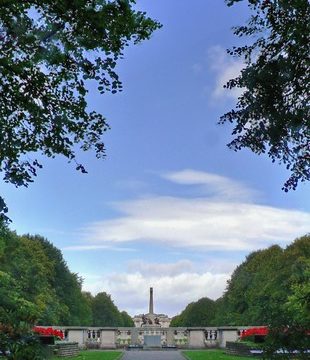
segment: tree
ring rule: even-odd
[[[76,169],[84,173],[86,169],[76,161],[76,149],[87,150],[93,149],[99,159],[105,155],[105,149],[101,136],[109,127],[103,115],[87,109],[87,83],[95,79],[101,93],[108,91],[116,92],[122,90],[122,85],[115,70],[117,60],[123,57],[124,48],[133,42],[135,44],[149,38],[154,30],[160,27],[159,23],[147,17],[145,13],[133,9],[134,0],[41,0],[25,0],[21,1],[1,0],[0,13],[0,140],[1,147],[0,158],[0,170],[4,175],[4,180],[17,186],[27,186],[42,166],[36,158],[31,159],[37,152],[51,158],[59,154],[76,163]],[[2,198],[0,198],[0,209],[3,218],[7,219],[6,214],[8,210]]]
[[[57,319],[52,320],[48,313],[40,318],[39,324],[68,325],[85,326],[90,325],[92,320],[91,307],[87,297],[83,294],[81,289],[82,285],[82,279],[77,274],[70,272],[70,271],[62,255],[61,251],[54,246],[46,239],[37,235],[35,236],[27,235],[23,237],[32,242],[34,247],[42,248],[48,259],[48,263],[52,268],[52,276],[49,282],[49,286],[53,291],[59,303],[61,311],[58,315]],[[52,310],[50,306],[47,308]]]
[[[28,235],[20,236],[17,235],[0,222],[0,270],[12,278],[18,287],[21,298],[35,305],[36,309],[36,314],[35,323],[43,325],[79,325],[90,326],[92,321],[91,299],[81,291],[82,280],[78,275],[71,272],[63,258],[61,252],[45,239],[39,235],[33,236]]]
[[[227,289],[224,295],[217,303],[215,324],[220,325],[267,325],[269,329],[264,348],[268,360],[274,357],[275,351],[281,348],[289,352],[299,350],[300,354],[295,358],[306,359],[309,340],[309,311],[310,289],[309,285],[310,277],[310,236],[307,235],[297,239],[284,250],[275,245],[268,248],[251,253],[242,264],[237,267],[228,283]],[[284,354],[281,358],[278,354],[276,358],[282,359],[290,358],[291,354]]]
[[[241,58],[245,61],[246,66],[238,77],[229,81],[226,86],[228,89],[239,88],[245,89],[243,93],[238,99],[236,107],[221,117],[220,123],[229,122],[235,124],[232,134],[236,137],[227,145],[236,151],[246,147],[258,154],[267,153],[273,162],[283,163],[291,171],[290,176],[283,186],[283,190],[296,189],[299,181],[310,180],[310,129],[309,96],[310,90],[309,73],[309,62],[310,4],[308,0],[248,0],[248,5],[254,13],[246,25],[234,28],[234,34],[240,37],[248,36],[254,39],[252,44],[236,47],[228,51],[231,55]],[[243,0],[226,0],[228,6]]]
[[[122,316],[118,309],[113,302],[111,298],[108,294],[104,292],[100,292],[94,297],[92,302],[93,320],[93,326],[112,326],[114,327],[123,325],[123,321]]]
[[[213,321],[215,314],[215,302],[209,298],[205,297],[200,299],[196,302],[191,303],[182,311],[180,315],[175,316],[172,320],[170,326],[174,327],[193,326],[213,326]]]
[[[8,353],[8,355],[4,357],[9,360],[43,360],[43,350],[35,336],[32,335],[31,331],[31,327],[34,323],[38,315],[38,310],[34,303],[30,302],[23,298],[22,293],[14,279],[7,273],[0,271],[0,357]]]
[[[125,327],[133,327],[135,326],[133,321],[129,314],[125,311],[123,311],[121,312],[122,322],[122,326]]]
[[[308,359],[309,342],[310,306],[310,236],[305,236],[298,239],[290,246],[285,250],[284,257],[285,270],[290,269],[287,271],[288,283],[288,295],[284,303],[280,307],[280,311],[271,315],[269,326],[270,331],[266,339],[265,347],[266,359],[283,359],[291,359],[290,353],[294,352],[297,348],[300,354],[293,356],[297,359]],[[281,356],[275,355],[275,351],[280,348],[284,349],[289,353]]]

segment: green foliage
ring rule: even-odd
[[[22,294],[21,290],[14,279],[8,274],[0,270],[0,323],[3,329],[8,326],[7,332],[12,331],[11,326],[14,325],[14,331],[21,332],[25,330],[29,329],[29,325],[33,324],[36,319],[38,315],[38,312],[35,304],[25,299]]]
[[[45,317],[45,311],[49,312],[51,321],[58,319],[57,308],[57,304],[60,309],[60,305],[56,298],[53,290],[50,285],[50,281],[52,277],[52,269],[48,258],[41,247],[36,245],[34,242],[26,238],[16,236],[13,245],[8,238],[4,238],[6,245],[4,256],[4,260],[1,265],[3,270],[4,269],[9,272],[12,276],[20,285],[22,294],[26,299],[35,303],[39,312],[39,317]],[[48,304],[54,307],[54,311],[48,308]]]
[[[62,155],[70,161],[76,162],[76,148],[86,151],[93,148],[98,158],[105,156],[105,149],[102,139],[103,133],[109,128],[103,115],[88,109],[86,99],[88,91],[87,84],[91,81],[96,81],[100,94],[109,91],[113,93],[122,90],[122,85],[115,70],[118,60],[123,57],[125,47],[132,43],[136,44],[150,37],[153,31],[160,27],[159,23],[147,17],[145,13],[134,9],[135,0],[76,0],[72,1],[60,0],[25,0],[21,1],[1,0],[0,12],[0,140],[1,146],[0,169],[4,174],[4,180],[18,186],[29,184],[42,166],[37,159],[29,159],[29,154],[40,153],[48,157]],[[0,197],[0,210],[6,220],[7,207]],[[87,172],[81,164],[76,163],[76,169],[83,173]]]
[[[273,246],[267,249],[254,252],[247,257],[245,262],[236,268],[228,284],[227,289],[222,298],[217,301],[216,323],[222,325],[267,325],[270,330],[264,347],[268,359],[272,357],[275,351],[282,348],[288,351],[298,350],[302,353],[298,357],[302,360],[305,356],[303,352],[309,345],[309,338],[306,334],[310,323],[310,293],[309,289],[310,279],[310,236],[306,235],[296,240],[284,250],[277,246]],[[282,355],[283,360],[289,355]]]
[[[122,322],[122,326],[125,327],[134,327],[134,323],[132,319],[129,314],[125,311],[123,311],[121,312]]]
[[[276,356],[277,360],[291,358],[292,350],[299,350],[299,354],[293,356],[297,359],[306,359],[308,355],[304,352],[309,348],[309,336],[306,332],[309,330],[310,316],[310,234],[297,239],[285,249],[275,245],[263,250],[256,251],[248,255],[245,261],[236,268],[227,284],[227,288],[223,296],[214,302],[210,299],[204,298],[195,303],[189,304],[183,312],[172,319],[171,326],[252,326],[263,325],[268,326],[270,330],[262,347],[265,352],[266,359],[271,359]],[[276,350],[283,349],[288,353],[274,355]]]
[[[18,339],[14,339],[14,342],[10,337],[9,346],[6,348],[10,350],[10,354],[6,356],[6,360],[47,360],[46,354],[46,350],[40,343],[37,337],[31,334],[27,334]]]
[[[247,360],[250,358],[248,357],[244,357],[228,355],[222,350],[206,350],[204,351],[184,351],[182,352],[186,357],[189,360]]]
[[[29,235],[19,236],[14,232],[10,231],[7,226],[0,222],[0,351],[10,350],[15,357],[11,360],[33,360],[40,359],[44,355],[36,337],[32,335],[31,330],[34,324],[39,325],[99,326],[122,326],[129,327],[134,326],[132,319],[125,311],[121,312],[116,307],[108,294],[101,292],[94,297],[89,293],[81,291],[82,279],[76,274],[70,272],[67,265],[62,256],[61,251],[52,245],[49,241],[38,235],[34,236]]]
[[[196,302],[191,303],[182,311],[180,315],[173,317],[170,325],[171,327],[196,326],[212,326],[215,314],[215,302],[207,297],[201,299]]]
[[[35,305],[36,311],[36,315],[34,318],[37,324],[48,325],[89,325],[92,321],[92,317],[91,306],[89,300],[81,290],[82,281],[77,275],[70,272],[62,256],[61,252],[45,239],[39,236],[18,236],[13,232],[9,231],[5,225],[0,228],[0,271],[4,272],[14,280],[18,286],[20,297]]]
[[[53,322],[50,316],[55,310],[55,302],[50,304],[47,310],[46,315],[41,317],[40,324],[57,324],[81,326],[90,324],[92,318],[90,305],[85,295],[81,292],[82,280],[78,275],[70,272],[62,256],[61,251],[52,245],[49,241],[38,235],[34,236],[27,235],[26,238],[30,240],[34,245],[43,249],[48,258],[48,262],[52,268],[53,275],[50,280],[50,285],[59,304],[57,317]]]
[[[288,318],[283,317],[281,322],[279,318],[274,318],[273,322],[270,326],[270,331],[265,340],[262,347],[264,351],[264,359],[268,360],[273,359],[278,359],[283,360],[288,359],[292,359],[292,357],[297,360],[298,359],[305,360],[309,359],[309,355],[307,351],[309,350],[309,335],[306,334],[306,329],[308,328],[297,326]],[[283,350],[283,353],[279,353],[279,350]],[[296,354],[296,350],[299,352]]]
[[[97,351],[82,351],[79,355],[75,357],[71,357],[70,360],[115,360],[119,359],[122,354],[122,352],[118,351],[101,351],[95,350]],[[55,357],[51,360],[59,360],[59,357]]]
[[[121,314],[118,309],[113,302],[111,298],[108,294],[104,292],[100,292],[93,298],[92,303],[93,322],[93,326],[102,326],[100,327],[109,326],[123,326],[123,319]]]
[[[285,276],[279,268],[282,268],[281,259],[283,251],[279,246],[273,246],[265,250],[256,251],[247,256],[246,261],[239,265],[233,273],[231,279],[228,283],[227,291],[223,299],[219,302],[219,306],[217,310],[217,322],[226,325],[266,325],[268,322],[268,316],[273,307],[277,307],[277,303],[286,295],[286,280]],[[279,283],[276,275],[283,276],[283,281]]]
[[[248,0],[248,5],[253,14],[247,24],[234,28],[234,34],[240,37],[248,36],[253,42],[243,46],[233,48],[228,53],[245,61],[246,66],[238,77],[229,81],[226,86],[228,89],[239,88],[245,89],[243,93],[239,98],[235,108],[221,117],[220,123],[229,122],[235,125],[232,133],[235,137],[228,146],[236,151],[244,148],[248,148],[258,154],[267,152],[272,161],[283,162],[291,171],[291,175],[284,185],[283,190],[295,189],[299,181],[310,180],[310,150],[309,95],[310,91],[309,72],[309,62],[310,4],[308,0]],[[229,6],[242,0],[225,0]]]
[[[42,359],[43,354],[43,350],[36,337],[31,334],[31,329],[38,315],[38,310],[34,303],[29,301],[24,298],[22,292],[17,283],[10,275],[4,272],[0,271],[0,354],[10,353],[5,357],[9,360],[37,360]]]
[[[276,319],[281,319],[283,324],[283,316],[303,326],[304,326],[309,318],[308,309],[309,311],[309,270],[310,248],[310,236],[308,235],[296,240],[284,250],[277,246],[272,246],[267,249],[254,252],[247,256],[246,260],[242,264],[237,267],[228,283],[227,290],[221,299],[217,300],[216,323],[223,325],[269,325]],[[298,311],[294,310],[298,307]]]

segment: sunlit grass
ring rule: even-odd
[[[190,360],[249,360],[249,357],[244,357],[238,356],[228,355],[222,350],[207,350],[203,351],[184,351],[183,354]]]
[[[71,357],[68,359],[73,360],[115,360],[119,358],[122,353],[119,351],[81,351],[79,355],[74,357]],[[63,359],[63,357],[53,357],[52,360],[56,360]]]

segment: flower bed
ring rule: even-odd
[[[51,337],[52,336],[58,339],[60,339],[62,340],[64,336],[63,337],[63,332],[59,330],[54,329],[51,327],[46,328],[42,327],[35,326],[33,329],[33,332],[40,335],[41,336],[47,336]]]
[[[268,333],[268,329],[265,325],[264,327],[256,327],[248,329],[242,331],[240,335],[240,339],[242,340],[246,338],[258,336],[263,337],[267,335]]]

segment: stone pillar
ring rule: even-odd
[[[170,346],[171,346],[175,345],[174,336],[174,330],[173,328],[169,328],[167,329],[167,333],[166,338],[167,338],[166,342],[167,340],[167,345]]]
[[[77,342],[79,347],[82,348],[85,346],[85,341],[84,330],[82,329],[68,329],[68,341],[71,342]]]
[[[131,344],[134,345],[139,345],[139,329],[137,328],[131,328]]]
[[[219,347],[224,348],[226,347],[226,342],[229,341],[237,341],[238,337],[238,330],[237,328],[229,327],[226,328],[222,327],[223,328],[219,328]]]
[[[100,347],[103,348],[111,349],[112,348],[116,348],[116,330],[114,329],[102,329],[101,332],[101,340]]]
[[[205,338],[204,331],[201,329],[190,329],[189,332],[189,347],[192,348],[204,348],[205,346]]]
[[[153,298],[153,289],[151,286],[150,290],[150,294],[149,307],[149,314],[154,314]]]

